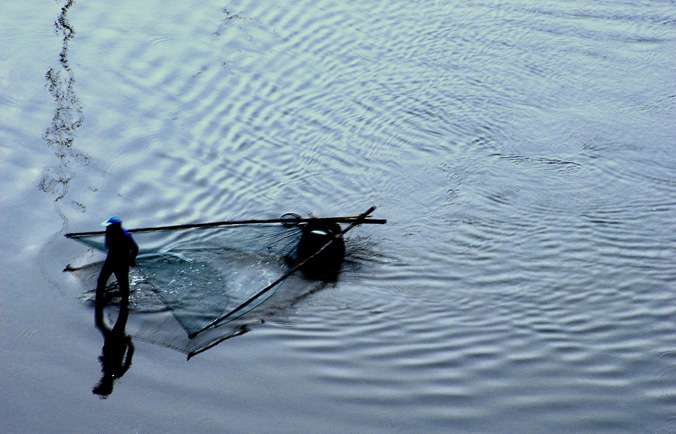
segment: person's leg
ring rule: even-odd
[[[105,293],[107,282],[113,272],[113,268],[109,262],[110,261],[105,261],[98,278],[95,296],[95,321],[96,325],[104,335],[107,330],[107,327],[103,319],[103,309],[106,304]]]
[[[121,302],[121,307],[124,308],[128,307],[129,298],[130,294],[129,279],[129,266],[117,266],[114,271],[120,290]]]
[[[97,281],[96,294],[96,301],[103,300],[103,297],[108,280],[113,273],[113,268],[111,263],[107,259],[103,265]]]

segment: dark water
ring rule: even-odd
[[[0,169],[1,287],[0,306],[0,432],[247,432],[676,433],[676,124],[676,9],[673,1],[510,1],[494,2],[311,1],[289,2],[4,2],[0,7]],[[129,227],[241,218],[274,218],[287,211],[333,215],[360,213],[372,204],[388,225],[356,228],[348,239],[349,260],[338,282],[276,309],[274,296],[264,314],[252,315],[252,330],[191,359],[162,346],[136,340],[132,366],[105,401],[91,393],[100,376],[101,335],[94,326],[94,309],[82,296],[89,289],[62,268],[87,250],[63,237],[64,232],[91,229],[111,214],[121,215]]]

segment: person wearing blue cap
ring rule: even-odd
[[[97,300],[102,299],[108,280],[112,274],[115,274],[120,290],[123,306],[128,305],[129,293],[129,280],[128,275],[130,266],[136,266],[135,262],[138,251],[138,246],[132,237],[130,233],[123,228],[121,219],[115,215],[100,224],[106,227],[105,236],[105,244],[108,251],[106,259],[99,275],[97,283],[96,296]]]
[[[134,349],[131,337],[126,334],[125,328],[129,313],[129,298],[130,292],[128,275],[130,266],[135,266],[135,260],[138,253],[138,246],[129,232],[122,227],[120,217],[113,216],[101,224],[106,227],[105,236],[105,243],[108,253],[97,282],[95,305],[95,323],[104,338],[104,343],[99,360],[101,364],[102,374],[101,380],[91,391],[102,398],[106,398],[112,393],[115,380],[123,376],[130,367]],[[112,274],[115,274],[120,290],[120,310],[115,325],[111,328],[104,320],[104,309],[106,302],[105,291],[108,280]]]

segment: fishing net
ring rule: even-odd
[[[260,318],[291,305],[327,284],[323,277],[332,277],[337,271],[345,252],[342,235],[355,226],[364,223],[384,224],[386,220],[368,219],[375,206],[358,216],[302,219],[296,214],[285,214],[281,219],[197,224],[135,229],[131,231],[139,247],[137,266],[129,271],[130,284],[129,307],[133,314],[119,316],[125,319],[125,329],[131,336],[172,347],[193,356],[228,338],[245,332],[252,319],[241,318],[256,308]],[[84,296],[98,306],[106,302],[109,322],[117,321],[120,292],[116,280],[111,278],[104,294],[95,294],[96,280],[102,264],[90,262],[82,266],[68,266],[65,270],[72,271],[90,289]],[[65,235],[102,252],[106,252],[103,232],[69,233]],[[274,294],[277,302],[261,309],[260,305]],[[315,277],[309,281],[294,273],[297,269]],[[299,245],[301,238],[308,251],[303,254]],[[285,289],[281,298],[276,293],[283,284]],[[349,223],[345,229],[340,228],[339,223]]]
[[[244,323],[236,320],[260,305],[277,291],[281,285],[307,286],[309,282],[297,276],[285,276],[301,235],[301,229],[299,225],[259,224],[137,232],[132,234],[140,249],[136,267],[130,270],[130,315],[127,326],[128,332],[136,337],[170,346],[190,354],[198,352],[223,339],[244,332]],[[95,282],[102,265],[98,262],[71,269],[91,290],[84,296],[93,302]],[[116,278],[111,278],[106,292],[110,305],[107,309],[109,320],[114,322],[119,301],[119,293]],[[103,234],[70,236],[76,240],[105,253]],[[217,327],[210,327],[214,321],[225,316]],[[261,294],[262,289],[271,288]]]

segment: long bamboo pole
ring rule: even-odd
[[[312,221],[321,221],[341,223],[351,223],[362,217],[360,216],[346,216],[344,217],[303,218],[292,220],[279,218],[275,219],[245,220],[235,220],[214,222],[185,224],[162,226],[127,229],[128,231],[133,233],[155,231],[212,227],[232,225],[263,224],[280,223],[304,223]],[[95,235],[103,235],[106,231],[92,231],[86,232],[65,233],[65,237],[72,238]],[[374,219],[366,217],[362,219],[360,224],[385,224],[387,219]]]

